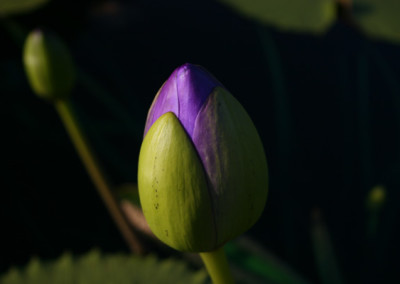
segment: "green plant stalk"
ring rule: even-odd
[[[367,238],[372,241],[373,241],[376,236],[378,224],[379,222],[379,210],[377,209],[372,209],[370,213],[369,211],[369,216],[367,226]]]
[[[234,280],[230,270],[229,266],[223,247],[222,247],[214,251],[209,252],[205,252],[199,253],[212,280],[213,284],[233,284]]]
[[[372,182],[371,178],[374,174],[371,149],[372,149],[371,132],[371,128],[370,97],[371,96],[369,88],[369,72],[368,43],[366,43],[365,51],[364,49],[359,53],[357,61],[357,69],[358,114],[359,136],[360,159],[361,163],[362,184],[361,184],[364,189],[371,188]]]
[[[112,193],[110,184],[108,183],[96,157],[91,148],[83,132],[80,127],[77,119],[70,102],[66,100],[59,100],[55,102],[55,106],[66,129],[90,177],[114,221],[132,252],[133,253],[142,254],[143,252],[142,248],[133,232],[129,226],[120,209]]]
[[[272,93],[276,109],[274,117],[276,124],[277,133],[278,157],[279,157],[277,165],[281,174],[278,177],[281,194],[286,199],[281,208],[283,219],[283,233],[286,252],[290,259],[294,260],[299,258],[298,249],[298,244],[293,237],[295,234],[294,227],[295,229],[293,208],[297,205],[294,200],[286,197],[290,189],[290,178],[292,175],[288,166],[291,164],[291,160],[294,147],[295,136],[293,132],[293,119],[291,115],[291,111],[288,94],[286,89],[284,72],[278,47],[276,42],[266,27],[256,23],[256,28],[264,55],[265,60],[265,65],[272,79],[271,83],[272,89]]]

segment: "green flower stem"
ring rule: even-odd
[[[212,280],[213,284],[233,284],[234,280],[230,270],[229,266],[223,247],[211,252],[207,252],[199,253]]]
[[[77,118],[69,101],[60,100],[55,102],[55,106],[70,137],[88,173],[96,187],[98,192],[102,199],[129,247],[133,253],[141,254],[143,251],[137,239],[123,215],[112,193],[110,184],[108,183],[95,155],[92,151],[90,146],[84,134],[79,125]]]

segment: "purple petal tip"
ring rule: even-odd
[[[177,68],[168,79],[160,90],[152,105],[146,122],[145,135],[153,123],[162,115],[167,112],[173,112],[178,118],[189,135],[192,136],[195,120],[198,113],[208,97],[217,86],[223,86],[210,73],[200,66],[187,63]]]

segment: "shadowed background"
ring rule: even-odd
[[[399,244],[398,211],[400,178],[400,51],[397,38],[374,31],[370,34],[360,30],[369,26],[354,24],[339,4],[333,12],[338,17],[314,29],[285,23],[274,24],[273,20],[262,21],[255,15],[235,10],[221,2],[207,1],[195,2],[175,1],[89,1],[74,6],[68,1],[52,1],[31,12],[1,19],[0,36],[0,80],[2,127],[2,167],[0,201],[0,273],[6,272],[12,265],[24,265],[33,254],[47,260],[56,257],[66,250],[80,254],[96,246],[107,252],[128,250],[92,185],[53,107],[37,98],[30,89],[22,65],[22,45],[26,33],[37,27],[46,27],[56,32],[65,40],[78,66],[78,83],[73,92],[73,101],[82,124],[112,182],[117,185],[136,181],[138,155],[147,111],[158,89],[176,67],[186,62],[202,65],[219,79],[244,106],[258,129],[265,148],[270,170],[270,192],[263,218],[247,233],[312,283],[320,283],[311,234],[314,217],[318,211],[329,231],[338,265],[347,283],[388,283],[395,278],[398,264]],[[365,203],[369,192],[376,185],[384,185],[386,196],[373,237],[368,235],[369,213]],[[373,13],[374,6],[358,4],[355,15]],[[288,12],[277,19],[294,17]]]

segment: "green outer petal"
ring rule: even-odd
[[[178,250],[197,252],[215,250],[216,243],[215,228],[210,199],[205,173],[196,151],[182,126],[174,114],[169,112],[161,116],[152,126],[146,135],[142,144],[139,158],[138,183],[140,199],[145,217],[152,231],[161,241]]]
[[[255,127],[247,113],[238,101],[224,88],[217,87],[210,96],[198,115],[194,132],[194,141],[209,179],[212,185],[211,192],[217,232],[217,245],[221,245],[248,230],[259,218],[265,206],[268,188],[268,172],[266,159],[261,140]],[[198,143],[196,139],[201,140],[206,137],[202,142]]]

